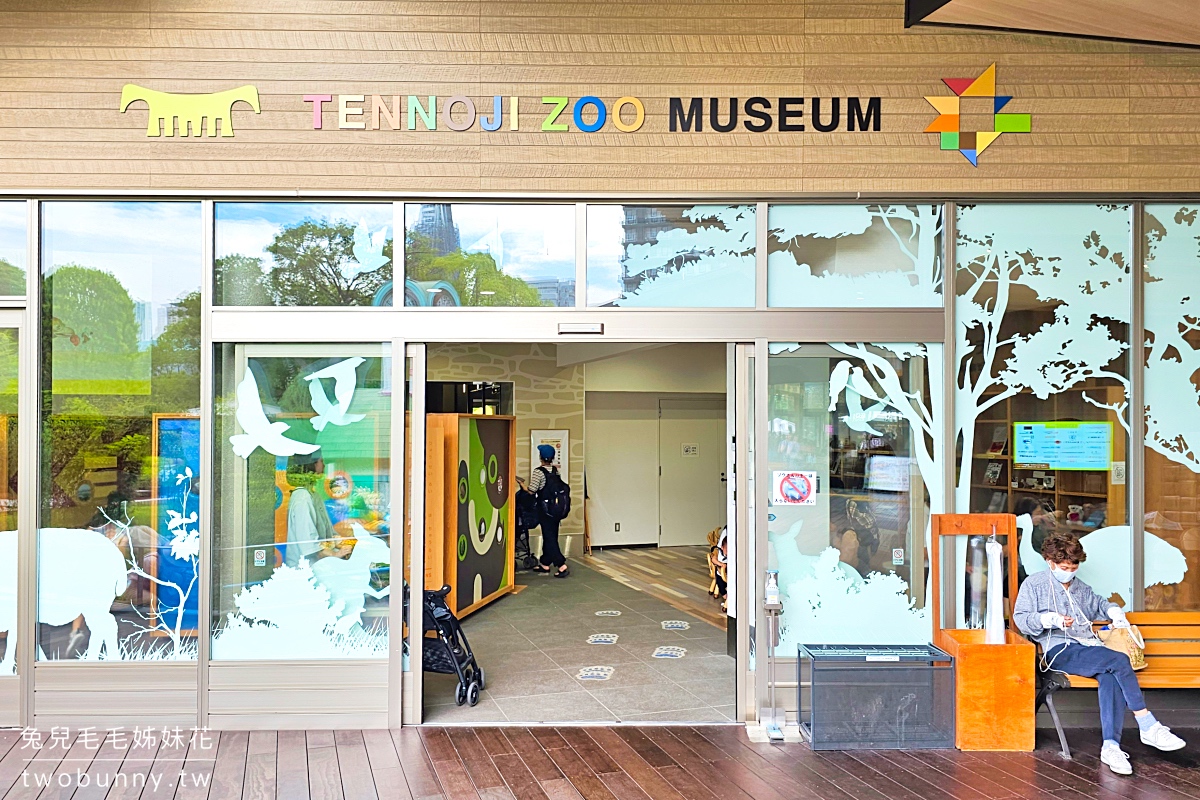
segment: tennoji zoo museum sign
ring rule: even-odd
[[[630,134],[646,128],[647,102],[633,95],[608,100],[595,95],[522,97],[514,95],[492,95],[479,99],[460,94],[448,96],[360,93],[305,93],[293,98],[311,113],[312,130],[415,131],[521,131],[597,133],[603,131]],[[654,118],[665,118],[666,133],[778,132],[782,133],[881,132],[884,112],[881,96],[818,97],[701,97],[659,98],[653,102],[666,104]],[[995,63],[973,78],[947,78],[942,81],[954,94],[924,97],[938,114],[923,132],[937,135],[938,147],[960,153],[975,167],[980,154],[1004,133],[1028,133],[1031,129],[1031,115],[1008,110],[1012,96],[998,94]],[[208,136],[234,137],[234,109],[241,103],[256,114],[262,113],[258,88],[250,84],[210,94],[171,93],[128,84],[122,90],[120,110],[123,114],[135,103],[144,102],[148,108],[147,137]],[[993,123],[990,130],[961,131],[961,98],[990,99]]]

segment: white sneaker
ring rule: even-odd
[[[1184,740],[1172,733],[1170,729],[1157,721],[1151,728],[1140,733],[1141,741],[1145,744],[1163,751],[1175,751],[1183,748],[1186,744]]]
[[[1105,743],[1102,747],[1101,756],[1101,762],[1108,766],[1113,773],[1120,775],[1131,775],[1133,771],[1127,755],[1117,746]]]

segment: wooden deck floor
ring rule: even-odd
[[[210,734],[212,740],[157,741],[119,752],[104,741],[99,748],[73,730],[35,753],[16,730],[0,731],[0,788],[6,798],[135,798],[329,800],[436,798],[443,800],[519,798],[631,800],[878,800],[1003,800],[1025,798],[1125,800],[1183,800],[1200,798],[1200,764],[1190,750],[1153,756],[1126,731],[1127,748],[1134,759],[1136,778],[1118,778],[1099,765],[1094,742],[1084,734],[1071,737],[1079,752],[1075,761],[1063,761],[1049,744],[1033,754],[972,754],[953,751],[894,751],[814,752],[801,745],[754,744],[737,725],[720,727],[456,728],[350,731],[264,731]]]

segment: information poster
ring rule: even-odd
[[[545,430],[535,429],[530,432],[530,473],[540,465],[540,457],[538,451],[539,445],[547,444],[555,448],[555,459],[553,463],[564,482],[570,484],[569,467],[569,430]]]
[[[1014,422],[1014,465],[1021,468],[1033,468],[1053,470],[1109,470],[1112,463],[1112,422],[1100,422],[1065,421],[1061,422]]]

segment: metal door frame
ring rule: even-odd
[[[15,675],[0,678],[9,684],[17,702],[15,722],[25,725],[31,710],[33,680],[32,648],[36,614],[27,611],[36,600],[34,596],[34,539],[36,527],[36,472],[29,468],[31,454],[36,458],[36,432],[33,415],[36,411],[36,392],[28,379],[32,362],[30,348],[35,343],[27,325],[27,310],[19,308],[0,308],[0,329],[16,331],[18,351],[17,386],[17,550],[16,627],[7,637],[8,647],[16,639],[13,657]]]
[[[410,597],[408,620],[403,619],[402,605],[392,604],[393,620],[399,619],[393,630],[402,632],[404,623],[408,625],[407,639],[409,671],[403,672],[401,649],[393,648],[393,658],[389,672],[392,683],[399,690],[397,724],[414,725],[423,722],[423,612],[420,592],[424,591],[425,519],[426,378],[426,343],[406,344],[400,339],[393,340],[393,352],[403,353],[403,358],[393,358],[394,367],[399,364],[406,379],[395,385],[405,387],[399,415],[393,402],[393,430],[398,424],[402,431],[405,425],[405,415],[409,415],[411,466],[400,487],[407,485],[409,502],[402,519],[401,534],[397,539],[403,548],[405,527],[410,531],[408,545],[412,551],[409,566],[409,583]],[[402,446],[400,456],[400,469],[406,468],[405,453]],[[411,376],[407,368],[409,357],[412,361]],[[411,411],[406,410],[407,402],[411,395]],[[404,643],[404,636],[398,636],[394,640]]]

